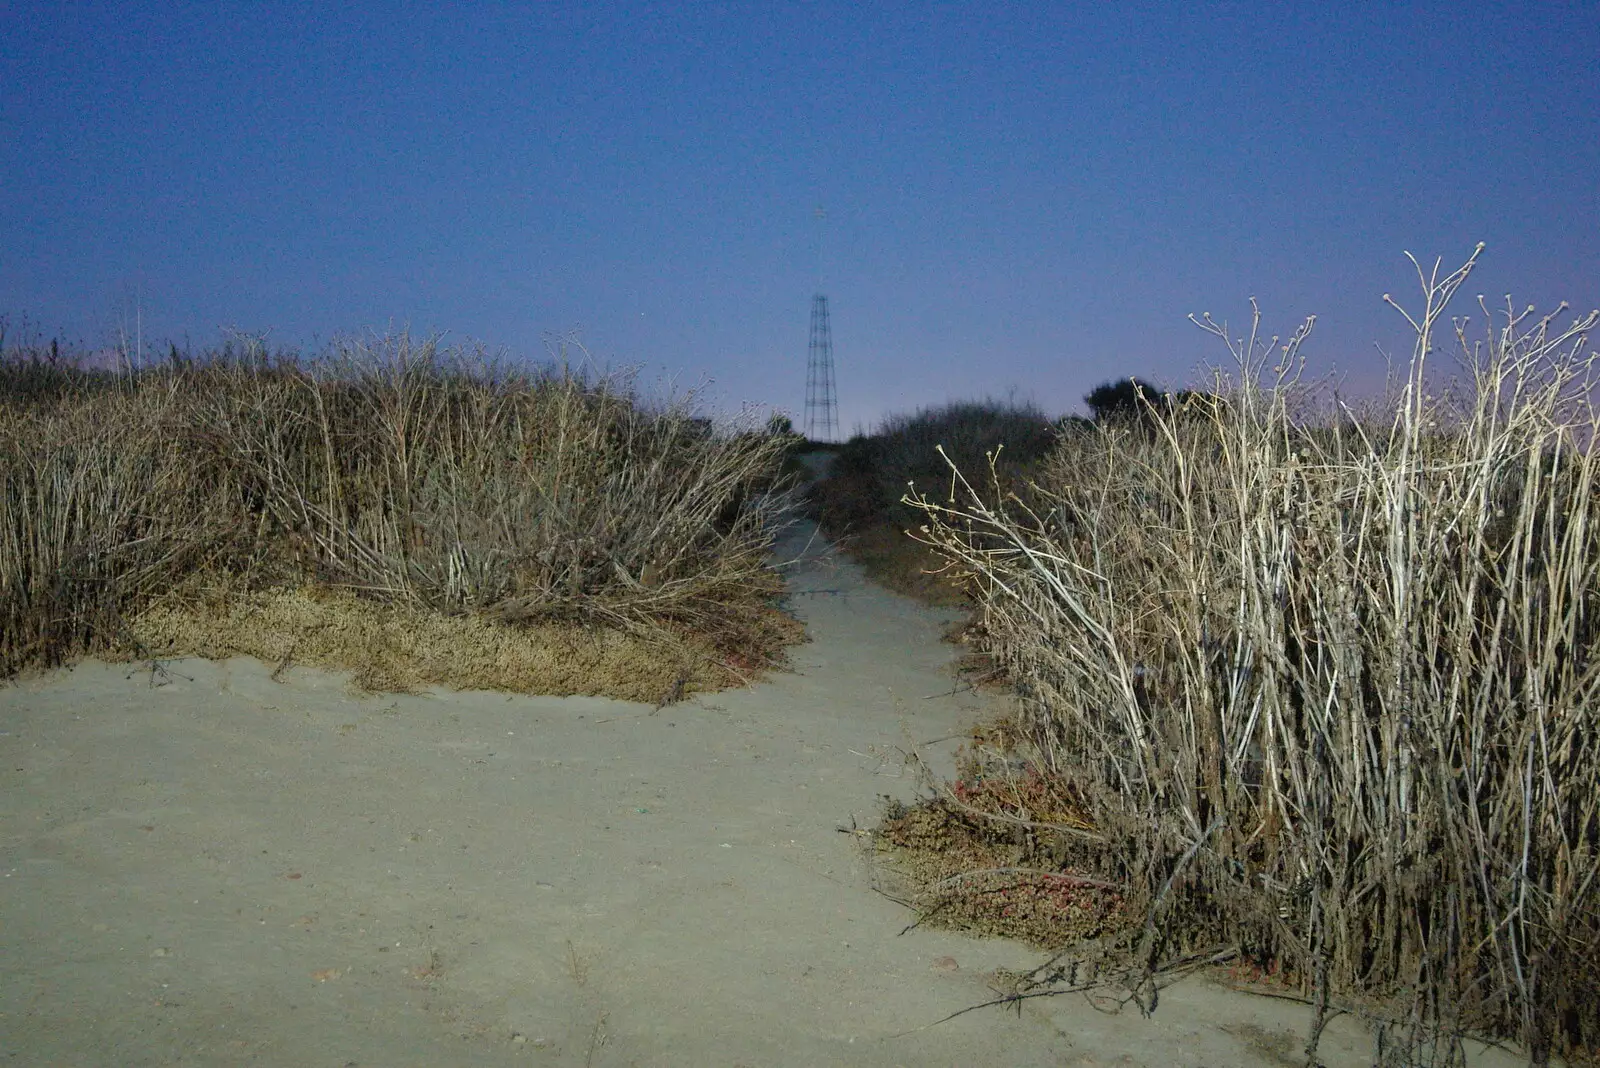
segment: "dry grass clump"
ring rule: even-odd
[[[1228,945],[1293,977],[1314,1005],[1311,1047],[1331,1005],[1374,1004],[1383,1059],[1460,1063],[1459,1034],[1472,1031],[1521,1039],[1535,1062],[1600,1044],[1600,509],[1591,386],[1599,358],[1582,347],[1595,314],[1567,328],[1508,311],[1484,344],[1470,344],[1457,322],[1465,388],[1430,397],[1426,370],[1443,310],[1477,256],[1457,273],[1426,275],[1411,372],[1389,416],[1315,419],[1295,381],[1296,355],[1310,322],[1287,343],[1230,342],[1241,375],[1181,409],[1149,412],[1149,431],[1113,427],[1064,441],[1025,501],[959,481],[955,502],[910,496],[927,515],[926,539],[977,582],[988,643],[1017,683],[1030,739],[1082,802],[1096,834],[1069,840],[1077,867],[1120,884],[1149,921],[1137,951],[1147,963],[1200,946]]]
[[[708,645],[686,638],[674,659],[660,643],[620,629],[569,623],[506,624],[477,615],[450,615],[402,604],[381,604],[348,592],[313,586],[264,590],[207,590],[187,599],[166,598],[139,614],[128,628],[137,649],[156,657],[182,653],[216,659],[237,655],[252,656],[280,670],[297,664],[352,672],[354,685],[373,692],[414,692],[431,685],[554,695],[601,695],[642,702],[658,702],[674,690],[705,691],[724,687],[740,679]]]
[[[304,660],[339,660],[300,631],[328,632],[335,607],[345,618],[337,627],[418,661],[406,669],[389,652],[354,655],[342,665],[383,677],[561,692],[632,692],[663,671],[703,683],[767,666],[796,635],[772,608],[781,586],[766,557],[789,500],[778,474],[788,439],[764,432],[719,432],[681,407],[647,410],[620,380],[593,381],[567,370],[523,371],[402,337],[345,343],[314,362],[267,356],[257,345],[123,375],[84,373],[24,352],[0,361],[10,417],[0,431],[0,482],[6,506],[0,542],[0,675],[110,648],[257,652],[240,615],[296,631]],[[581,683],[573,672],[593,658],[549,654],[549,673],[486,650],[574,626],[607,650],[601,682]],[[399,640],[426,619],[436,641],[452,626],[458,655],[447,665],[428,642]],[[316,602],[268,593],[321,587],[344,595]],[[657,670],[625,666],[645,648],[656,649]]]

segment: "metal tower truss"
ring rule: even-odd
[[[804,431],[807,438],[814,441],[834,441],[837,433],[836,399],[830,322],[827,296],[818,293],[812,301],[805,410]]]

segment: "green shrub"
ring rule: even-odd
[[[820,486],[814,498],[820,521],[830,532],[841,533],[884,522],[903,530],[921,521],[918,512],[901,501],[910,483],[926,491],[950,484],[949,470],[939,450],[967,469],[985,468],[992,454],[1002,470],[1016,475],[1048,453],[1058,433],[1049,418],[1033,406],[989,400],[953,403],[887,418],[871,436],[858,435],[839,447],[827,481]]]

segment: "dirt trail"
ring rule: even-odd
[[[989,1009],[914,1031],[991,996],[985,973],[1033,966],[1040,956],[1015,945],[920,929],[901,936],[909,914],[873,891],[855,837],[837,828],[875,820],[878,794],[912,795],[902,747],[960,732],[979,699],[949,694],[951,649],[937,640],[946,616],[868,585],[854,567],[822,553],[791,568],[792,602],[814,639],[794,652],[794,673],[660,710],[616,701],[474,693],[356,697],[339,677],[293,669],[275,683],[257,662],[177,662],[167,683],[152,688],[150,672],[93,662],[0,691],[0,1060],[21,1065],[996,1065],[1293,1064],[1304,1010],[1194,982],[1170,993],[1154,1018],[1098,1012],[1079,997],[1033,1000],[1018,1014]],[[1335,1026],[1323,1046],[1329,1064],[1366,1062],[1360,1028]],[[798,553],[809,531],[797,529],[785,548]]]

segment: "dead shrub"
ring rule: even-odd
[[[195,601],[305,587],[327,588],[403,615],[480,619],[511,627],[569,626],[625,633],[698,681],[769,666],[797,633],[772,607],[781,585],[766,557],[790,504],[789,484],[778,476],[788,439],[747,429],[715,430],[683,405],[642,405],[625,379],[590,379],[567,370],[526,371],[402,336],[342,343],[315,361],[270,356],[256,344],[120,375],[90,374],[17,354],[0,361],[9,380],[24,384],[9,400],[10,418],[0,430],[0,675],[130,643],[176,649],[196,618],[224,619],[228,612]],[[710,656],[717,670],[683,669],[681,663]],[[571,679],[549,683],[569,693]]]
[[[1600,1044],[1600,806],[1600,523],[1590,388],[1599,357],[1582,349],[1596,314],[1567,326],[1508,310],[1479,345],[1456,323],[1465,389],[1430,396],[1428,368],[1442,311],[1476,260],[1458,271],[1422,275],[1424,298],[1409,375],[1388,416],[1315,415],[1297,381],[1297,354],[1311,323],[1288,340],[1228,342],[1240,372],[1182,409],[1149,411],[1150,434],[1111,426],[1064,441],[1025,500],[955,471],[954,501],[909,495],[926,516],[927,540],[976,583],[988,645],[1016,682],[1031,739],[1053,775],[1070,784],[1100,835],[1075,840],[1078,869],[1121,883],[1149,923],[1137,950],[1145,962],[1221,941],[1294,977],[1313,1004],[1313,1037],[1331,1005],[1372,1005],[1384,1057],[1456,1063],[1464,1031],[1520,1038],[1534,1061]]]

